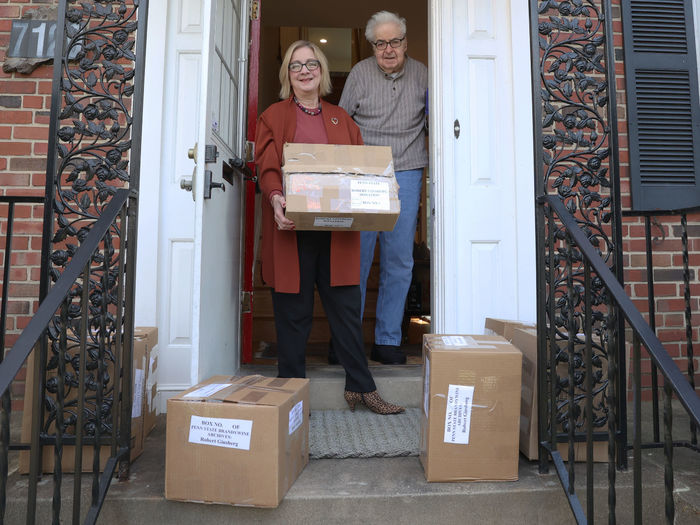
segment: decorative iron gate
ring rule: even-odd
[[[41,306],[3,364],[2,385],[9,384],[34,346],[31,403],[31,438],[26,523],[34,523],[41,512],[37,507],[38,478],[47,468],[53,471],[52,521],[57,524],[61,518],[62,472],[67,469],[74,471],[73,524],[81,520],[80,493],[83,449],[89,447],[91,459],[84,454],[92,474],[92,500],[84,523],[95,523],[117,466],[120,478],[128,477],[132,407],[132,344],[140,149],[148,1],[133,0],[59,1],[47,168],[40,290]],[[68,463],[63,457],[69,447],[76,461]],[[3,489],[0,521],[6,516]],[[54,452],[48,457],[44,453],[47,448]]]

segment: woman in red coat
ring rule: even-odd
[[[271,287],[277,337],[279,377],[305,377],[305,352],[313,316],[314,286],[318,289],[329,323],[336,353],[346,372],[345,399],[353,411],[356,404],[364,404],[374,412],[385,414],[404,412],[402,407],[385,402],[379,395],[369,369],[362,339],[360,300],[360,232],[338,231],[295,231],[295,224],[284,216],[286,202],[283,192],[281,171],[282,151],[284,143],[341,144],[361,145],[362,141],[360,130],[343,109],[319,99],[330,91],[331,86],[326,57],[316,45],[307,41],[296,41],[286,52],[280,71],[281,101],[269,107],[259,118],[256,136],[256,161],[262,194],[262,277]]]

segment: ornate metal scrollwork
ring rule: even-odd
[[[611,267],[618,263],[615,237],[619,222],[619,210],[615,210],[615,187],[610,153],[614,121],[609,115],[610,92],[608,69],[615,66],[607,63],[604,3],[590,0],[537,1],[541,119],[542,169],[537,184],[538,194],[557,194],[600,255]],[[600,430],[608,424],[612,394],[608,375],[611,338],[617,328],[605,287],[594,274],[590,288],[592,308],[593,370],[586,370],[584,352],[584,272],[582,256],[575,246],[570,245],[560,223],[550,219],[539,233],[544,239],[544,272],[547,323],[554,326],[554,341],[548,341],[547,348],[555,353],[556,371],[548,370],[550,379],[554,382],[555,406],[557,432],[568,432],[572,423],[579,432],[585,425],[586,374],[592,374],[594,402],[593,427]],[[569,412],[570,380],[574,380],[574,408]],[[573,377],[569,373],[569,362],[573,363]]]
[[[90,1],[65,1],[65,46],[61,59],[61,78],[54,82],[53,103],[59,105],[54,123],[55,165],[52,193],[54,227],[48,272],[51,282],[56,281],[104,210],[117,189],[130,186],[129,166],[133,135],[137,20],[140,3],[136,0],[94,0]],[[117,289],[124,279],[120,239],[125,223],[123,215],[114,222],[100,249],[92,257],[88,278],[74,285],[63,314],[57,313],[48,331],[49,347],[45,379],[43,432],[52,436],[60,423],[63,436],[77,434],[80,349],[83,343],[86,351],[83,436],[106,435],[112,431],[115,384],[119,375],[118,340],[121,336],[124,302]],[[81,322],[84,314],[80,302],[84,286],[88,286],[87,341],[81,337]],[[60,340],[64,330],[66,339],[64,347]],[[58,414],[60,403],[64,406],[62,413]]]

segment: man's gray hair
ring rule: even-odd
[[[397,25],[401,32],[402,36],[405,36],[407,31],[406,22],[405,18],[399,17],[398,14],[387,11],[381,11],[374,14],[369,20],[366,26],[365,37],[370,43],[374,43],[375,39],[375,30],[377,26],[387,23],[393,23]]]

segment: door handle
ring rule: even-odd
[[[203,199],[211,199],[211,193],[212,189],[220,189],[225,192],[225,185],[221,182],[212,182],[212,170],[205,170],[204,190]]]
[[[460,134],[461,129],[460,124],[458,119],[455,119],[454,124],[454,135],[456,139],[458,139]]]

